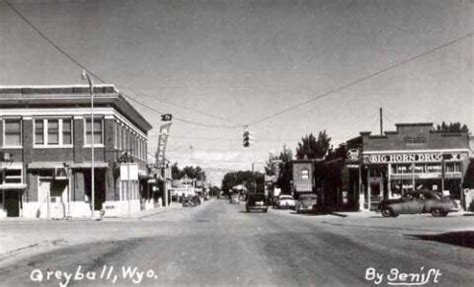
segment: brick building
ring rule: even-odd
[[[428,189],[442,192],[459,201],[464,209],[468,208],[473,197],[471,193],[474,170],[469,134],[467,132],[449,133],[436,131],[431,123],[408,123],[406,124],[396,124],[396,131],[387,131],[382,135],[373,135],[369,132],[361,132],[359,136],[349,140],[331,153],[322,161],[315,161],[305,160],[293,162],[293,174],[294,188],[296,192],[313,192],[318,194],[318,203],[322,209],[341,210],[375,210],[382,199],[398,198],[405,191],[417,189]]]
[[[95,211],[107,206],[106,216],[123,213],[127,209],[140,210],[140,194],[146,194],[146,180],[134,180],[127,185],[120,178],[120,160],[125,157],[138,165],[138,172],[141,179],[147,175],[146,163],[147,155],[147,133],[152,127],[124,98],[112,85],[98,85],[94,86],[95,102],[93,125],[92,129],[89,87],[73,85],[69,86],[7,87],[0,87],[0,150],[2,155],[0,164],[0,217],[15,216],[34,218],[44,218],[85,217],[91,215],[91,140],[94,133],[95,167]]]
[[[391,198],[400,196],[404,191],[418,189],[428,189],[448,193],[453,198],[460,201],[465,209],[464,195],[462,189],[464,178],[469,162],[470,151],[469,144],[469,136],[468,132],[447,133],[434,130],[432,123],[414,123],[412,124],[396,124],[396,131],[387,131],[383,136],[373,136],[368,132],[361,132],[362,142],[362,165],[368,171],[364,175],[364,190],[361,199],[361,207],[374,210],[379,201],[384,198]]]

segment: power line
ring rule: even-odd
[[[173,117],[177,120],[191,125],[212,128],[228,128],[232,129],[236,128],[240,128],[244,126],[256,125],[302,106],[327,97],[360,83],[368,80],[388,71],[392,70],[405,64],[423,57],[434,52],[464,40],[473,36],[472,32],[426,51],[379,70],[370,74],[357,79],[339,87],[330,90],[324,93],[302,102],[276,112],[257,120],[248,123],[244,125],[222,125],[201,123],[189,120],[179,117]],[[97,80],[103,83],[107,83],[100,76],[93,72],[58,45],[38,28],[12,4],[7,0],[3,0],[20,18],[46,41],[68,59],[82,69],[86,71]],[[132,97],[124,93],[121,94],[131,101],[143,107],[161,114],[166,113],[139,101]],[[147,95],[148,97],[152,97],[142,92],[138,92],[132,89],[133,92],[137,94]],[[207,114],[207,116],[216,117],[212,115]]]
[[[357,79],[341,86],[330,90],[324,93],[302,102],[291,106],[269,115],[260,119],[247,123],[247,125],[256,125],[263,122],[276,117],[280,115],[310,103],[327,97],[344,90],[355,85],[368,80],[388,71],[392,70],[405,64],[423,57],[434,52],[464,40],[473,36],[474,34],[473,32],[470,33],[435,47],[431,49],[388,66],[384,68],[370,74]]]
[[[238,124],[240,128],[242,125],[243,127],[243,123],[237,123],[235,122],[219,116],[204,112],[203,111],[191,108],[181,105],[168,101],[161,99],[156,99],[156,97],[154,97],[143,92],[132,88],[133,87],[122,85],[118,85],[126,89],[128,89],[132,90],[139,95],[141,95],[145,97],[151,98],[158,101],[159,102],[168,104],[182,109],[200,114],[211,118],[218,119],[222,121],[234,124]]]
[[[97,74],[92,71],[67,52],[57,44],[49,37],[45,34],[37,27],[23,14],[11,3],[7,0],[3,0],[11,9],[21,19],[40,36],[53,47],[59,52],[73,63],[82,69],[88,72],[91,76],[97,80],[102,83],[107,83],[104,79]],[[192,125],[205,127],[212,128],[241,128],[243,125],[224,125],[208,124],[196,122],[179,117],[173,116],[176,120]],[[139,101],[132,97],[122,92],[121,94],[126,98],[135,103],[150,110],[157,112],[162,114],[166,113]],[[132,89],[131,89],[133,92],[138,93]],[[142,94],[146,93],[138,92]]]
[[[193,121],[173,115],[173,119],[177,120],[181,122],[196,126],[198,126],[210,128],[227,128],[231,129],[240,128],[243,126],[241,125],[227,125],[207,124]],[[156,108],[150,106],[144,103],[139,101],[132,97],[124,93],[122,93],[122,95],[131,101],[139,105],[152,111],[153,111],[157,112],[161,114],[165,114],[166,113]]]

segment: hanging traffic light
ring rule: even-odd
[[[243,147],[249,147],[250,145],[250,132],[247,130],[246,129],[243,133]]]

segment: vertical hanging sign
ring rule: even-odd
[[[160,127],[160,128],[157,153],[156,157],[156,161],[157,165],[162,166],[165,164],[165,153],[167,141],[171,124],[171,122],[164,124]]]

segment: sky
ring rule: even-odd
[[[210,179],[217,185],[224,173],[230,170],[250,169],[253,162],[256,170],[262,170],[269,153],[279,153],[284,143],[294,151],[298,141],[304,135],[326,130],[335,146],[358,135],[360,131],[379,132],[379,107],[383,108],[384,130],[395,130],[394,123],[460,121],[474,131],[473,70],[473,37],[468,37],[448,45],[443,45],[473,32],[473,4],[470,0],[376,1],[264,1],[236,0],[182,1],[133,1],[129,0],[97,1],[12,1],[13,5],[43,33],[84,66],[132,98],[131,102],[154,127],[149,136],[149,154],[155,154],[161,113],[172,113],[175,119],[171,129],[167,157],[180,165],[199,165],[207,170]],[[18,17],[4,2],[0,0],[0,85],[81,84],[81,69],[56,50]],[[255,143],[249,148],[243,148],[241,134],[247,124]],[[306,103],[266,120],[268,116],[336,90],[325,97]],[[435,48],[442,47],[386,71],[384,69]],[[340,88],[359,79],[363,80],[346,88]]]

